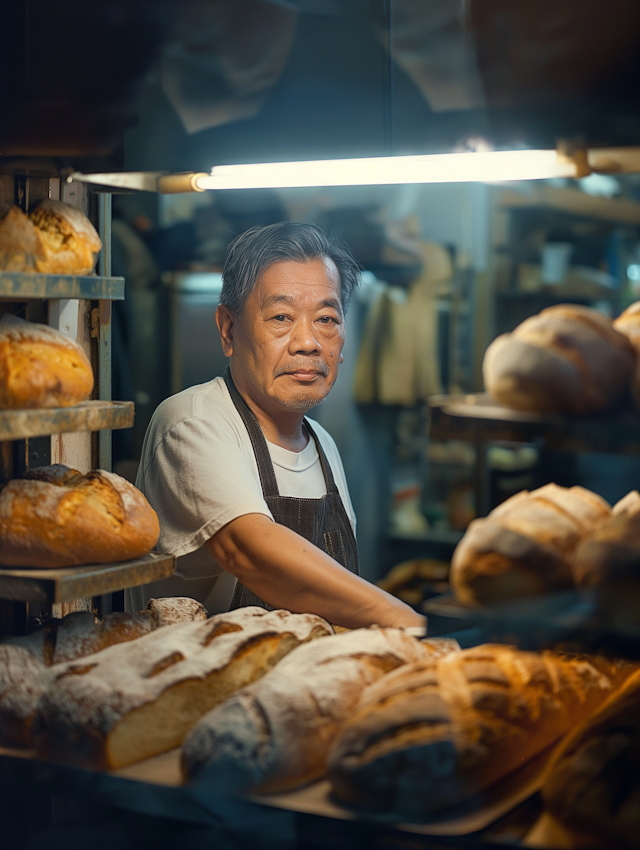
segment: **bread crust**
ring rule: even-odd
[[[159,534],[158,518],[142,493],[120,476],[101,470],[95,470],[83,475],[62,465],[55,465],[28,474],[26,478],[12,480],[0,491],[0,563],[12,566],[58,567],[128,560],[145,555],[156,544]]]
[[[634,670],[632,664],[548,652],[530,653],[499,645],[486,645],[398,669],[368,689],[337,737],[329,758],[329,777],[338,799],[352,805],[415,814],[431,813],[456,804],[479,793],[537,755],[563,736],[575,723],[591,715]]]
[[[242,690],[203,717],[184,742],[182,762],[185,779],[205,777],[206,787],[228,793],[250,791],[269,793],[284,791],[317,779],[325,774],[327,753],[340,725],[350,714],[365,688],[398,666],[459,648],[455,641],[437,640],[421,642],[397,629],[359,629],[300,646],[292,652],[262,679]]]
[[[580,414],[608,409],[624,395],[636,361],[635,351],[627,337],[615,330],[610,320],[593,310],[575,305],[556,305],[526,320],[511,333],[500,336],[487,349],[483,363],[483,373],[486,389],[498,401],[516,409],[544,412]]]

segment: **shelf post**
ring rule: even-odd
[[[111,302],[107,300],[100,300],[98,310],[99,323],[98,336],[98,399],[108,401],[112,400],[111,382]],[[99,260],[99,274],[103,277],[111,277],[111,237],[112,195],[108,193],[98,193],[99,222],[99,235],[103,245]],[[98,441],[99,467],[110,471],[112,467],[112,436],[111,431],[100,431]]]

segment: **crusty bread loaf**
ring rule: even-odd
[[[192,598],[151,599],[145,610],[135,614],[116,612],[107,615],[100,621],[96,621],[91,613],[85,611],[72,613],[61,619],[51,620],[41,628],[25,636],[8,638],[0,646],[0,740],[9,744],[28,746],[31,741],[31,727],[39,698],[56,677],[58,665],[94,654],[114,645],[134,640],[157,628],[176,623],[201,622],[207,620],[207,612],[201,604]]]
[[[486,390],[498,401],[516,409],[535,411],[579,414],[608,409],[626,393],[636,360],[635,352],[627,337],[615,330],[608,318],[593,310],[575,305],[556,305],[522,322],[512,333],[499,336],[486,351],[483,364],[483,373]]]
[[[636,672],[627,681],[622,689],[611,697],[597,713],[567,736],[554,754],[543,789],[543,798],[547,808],[560,823],[574,834],[577,846],[582,846],[581,839],[586,836],[590,839],[589,845],[640,848],[640,773],[638,769],[638,756],[640,752],[640,672]]]
[[[193,779],[204,774],[207,787],[222,792],[254,791],[268,793],[286,790],[319,778],[325,773],[327,753],[340,725],[350,714],[365,688],[399,666],[459,648],[455,641],[436,640],[420,642],[399,629],[358,629],[298,647],[263,678],[237,693],[205,716],[186,738],[183,748],[183,769],[186,778]]]
[[[613,323],[614,329],[627,337],[634,348],[636,352],[636,364],[631,379],[630,389],[633,400],[636,407],[640,409],[640,301],[638,301],[628,307]]]
[[[85,475],[62,464],[34,469],[22,479],[11,480],[0,492],[0,563],[13,566],[58,567],[129,560],[147,554],[157,542],[159,531],[157,516],[142,493],[120,476],[101,470],[94,470]]]
[[[57,668],[55,680],[41,697],[33,726],[33,739],[40,756],[97,768],[117,768],[176,747],[202,716],[236,691],[261,677],[289,652],[301,643],[330,633],[330,625],[315,615],[298,615],[283,611],[268,612],[258,607],[250,607],[215,616],[204,623],[168,626],[130,643],[109,648],[98,654]]]
[[[0,321],[0,409],[20,409],[65,407],[74,405],[88,397],[93,389],[94,377],[90,362],[79,344],[47,325],[28,322],[7,313]]]
[[[550,483],[532,492],[522,491],[501,504],[486,517],[472,522],[453,554],[450,578],[456,597],[465,604],[474,605],[498,604],[571,586],[573,557],[577,544],[589,534],[595,523],[610,515],[610,506],[598,495],[581,487],[564,488]]]
[[[102,244],[97,232],[87,217],[77,208],[60,201],[50,199],[42,201],[27,217],[16,205],[0,212],[0,269],[8,271],[82,275],[92,273]]]
[[[398,669],[367,690],[337,737],[329,758],[329,778],[339,799],[356,806],[417,814],[436,812],[477,794],[518,768],[561,738],[570,728],[590,716],[635,669],[629,662],[617,663],[598,658],[550,653],[530,653],[499,645],[486,645]]]

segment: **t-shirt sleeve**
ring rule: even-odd
[[[259,513],[273,518],[263,497],[258,479],[242,451],[236,434],[224,416],[207,419],[197,416],[187,418],[174,425],[157,443],[139,478],[141,488],[152,506],[158,514],[161,531],[158,549],[180,557],[198,549],[219,530],[234,519],[250,513]]]

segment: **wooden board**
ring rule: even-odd
[[[27,601],[45,605],[105,594],[169,577],[173,574],[175,567],[175,556],[150,553],[144,557],[124,562],[51,569],[35,568],[0,567],[0,598],[18,601]]]
[[[102,277],[95,275],[80,276],[17,272],[0,272],[0,299],[15,301],[38,299],[77,299],[100,300],[124,300],[124,277]]]
[[[134,402],[88,400],[71,407],[42,409],[0,410],[0,441],[9,441],[60,433],[85,431],[117,430],[132,427],[134,419]]]

